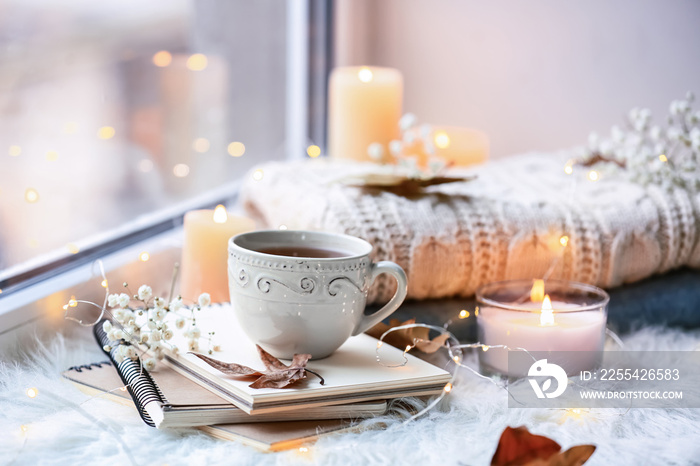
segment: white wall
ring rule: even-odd
[[[336,9],[337,37],[336,65],[370,64],[397,67],[405,74],[405,110],[414,112],[422,122],[470,126],[483,129],[490,136],[493,157],[534,150],[554,150],[584,143],[590,131],[606,132],[634,106],[645,106],[652,109],[655,121],[663,123],[670,100],[683,97],[688,89],[700,93],[700,1],[692,0],[527,0],[373,0],[338,0]]]

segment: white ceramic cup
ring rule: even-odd
[[[237,320],[248,337],[276,357],[290,359],[296,353],[309,354],[316,359],[330,355],[350,337],[362,333],[394,312],[405,299],[407,291],[407,278],[402,268],[393,262],[385,261],[374,263],[370,260],[371,244],[359,238],[335,233],[283,230],[271,230],[239,234],[230,239],[228,268],[230,297]],[[377,276],[386,272],[396,278],[398,286],[396,293],[387,304],[371,315],[363,315],[369,288]],[[261,252],[273,248],[285,248],[318,249],[342,252],[342,257],[295,257]]]

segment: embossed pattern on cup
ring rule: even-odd
[[[372,263],[370,259],[371,245],[365,241],[351,236],[330,233],[280,230],[245,233],[234,237],[229,241],[229,287],[235,316],[249,338],[277,357],[290,358],[296,353],[309,353],[315,358],[327,357],[349,337],[363,332],[395,311],[406,296],[406,278],[402,268],[391,262]],[[381,273],[391,273],[398,281],[397,293],[383,308],[368,317],[364,315],[367,294],[374,279]],[[311,258],[271,255],[259,251],[278,246],[294,246],[344,251],[346,256],[329,258]]]

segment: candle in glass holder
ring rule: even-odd
[[[368,148],[371,143],[380,143],[385,149],[385,158],[389,157],[388,145],[391,140],[400,139],[399,124],[402,110],[403,80],[401,73],[397,69],[378,67],[368,67],[340,67],[333,70],[330,77],[329,88],[328,140],[329,154],[333,158],[369,161]]]
[[[253,230],[255,226],[253,220],[245,217],[229,216],[224,206],[220,205],[213,210],[199,210],[187,212],[184,218],[184,240],[182,254],[180,288],[180,294],[186,302],[196,301],[199,295],[204,292],[209,293],[213,302],[226,302],[230,300],[228,282],[228,240],[234,235]]]
[[[549,352],[556,361],[556,352],[566,356],[566,360],[558,361],[568,374],[593,369],[599,362],[605,338],[608,296],[606,292],[596,287],[579,283],[554,280],[547,281],[514,280],[484,285],[476,292],[479,309],[477,318],[480,343],[486,345],[486,350],[480,352],[480,367],[486,373],[495,373],[512,376],[523,375],[508,369],[508,349],[487,346],[507,345],[511,350],[522,349],[533,352]]]

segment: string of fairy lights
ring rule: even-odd
[[[507,391],[507,381],[502,379],[485,375],[470,365],[464,363],[465,350],[486,351],[498,349],[529,352],[524,348],[499,344],[487,345],[479,342],[471,343],[461,343],[448,329],[454,320],[450,319],[442,326],[438,326],[420,323],[406,324],[390,328],[380,336],[376,346],[376,357],[377,363],[390,368],[404,366],[408,361],[406,354],[424,340],[416,339],[403,349],[403,362],[396,364],[388,364],[383,361],[381,353],[385,338],[391,333],[416,328],[424,328],[440,334],[449,334],[441,348],[445,349],[449,358],[448,363],[455,364],[450,381],[446,383],[440,395],[434,397],[421,409],[404,419],[403,423],[409,423],[423,416],[434,408],[453,391],[459,370],[464,369],[475,377],[488,381],[498,387]],[[66,319],[85,327],[94,326],[102,319],[107,311],[109,284],[102,262],[97,261],[102,286],[105,290],[105,301],[101,306],[91,302],[77,299],[73,296],[63,307]],[[81,304],[89,304],[101,310],[96,320],[87,323],[68,314],[70,310]],[[116,391],[128,391],[128,384],[88,398],[79,404],[64,403],[101,427],[108,428],[102,422],[84,412],[81,406],[93,400],[104,397]],[[577,408],[551,408],[564,413],[565,417],[581,421],[590,417],[591,409]],[[544,280],[552,273],[570,242],[569,236],[565,234],[558,237],[561,251],[543,277]],[[23,439],[22,445],[17,453],[18,457],[26,444],[30,428],[30,424],[21,424],[19,429]],[[29,399],[36,399],[40,393],[37,387],[27,387],[24,393]],[[606,334],[621,348],[624,344],[615,333],[606,328]],[[574,175],[576,166],[573,161],[568,161],[564,168],[566,175]],[[585,176],[591,183],[599,180],[600,176],[595,170],[589,170]],[[456,316],[457,321],[468,318],[472,315],[467,309],[461,309]],[[298,454],[305,455],[312,453],[311,446],[301,446],[296,450]],[[259,169],[252,172],[253,180],[262,180],[264,171]],[[138,259],[144,262],[149,260],[149,252],[141,252]],[[118,438],[127,456],[133,463],[133,458],[122,440]],[[476,318],[479,310],[477,306],[473,311]],[[120,437],[116,431],[110,429],[111,434]],[[314,151],[310,149],[309,156],[313,158]],[[574,195],[575,183],[570,195]],[[619,415],[625,415],[626,411]]]

